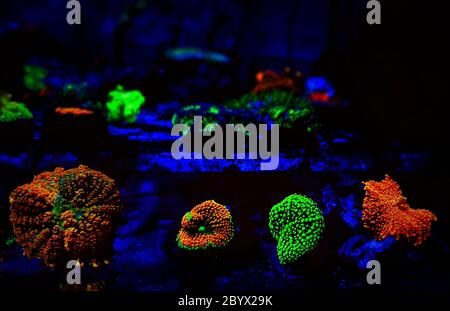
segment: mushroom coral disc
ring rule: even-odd
[[[406,199],[403,195],[398,184],[387,175],[381,182],[371,181],[364,182],[366,194],[363,203],[363,213],[362,220],[365,227],[373,233],[378,240],[382,240],[391,235],[398,239],[402,236],[406,237],[408,241],[417,246],[421,244],[430,234],[431,222],[438,220],[434,214],[427,210],[422,209],[414,210],[407,204]]]
[[[234,235],[234,231],[231,214],[226,207],[212,200],[208,200],[196,206],[190,211],[183,216],[181,224],[181,229],[178,234],[177,241],[180,248],[191,250],[207,249],[213,247],[222,247],[229,243]]]
[[[112,240],[114,229],[114,219],[121,210],[120,196],[114,180],[99,172],[82,165],[80,167],[67,170],[58,167],[52,172],[44,172],[34,177],[33,182],[18,187],[10,194],[11,213],[10,217],[17,242],[23,247],[24,255],[30,258],[40,258],[49,267],[65,264],[68,260],[77,259],[81,262],[92,263],[101,258],[108,245],[107,242]]]
[[[289,263],[293,263],[306,253],[312,250],[317,246],[325,227],[323,215],[321,211],[313,200],[305,196],[297,194],[292,194],[277,204],[273,206],[269,214],[269,228],[274,238],[278,241],[277,248],[277,252],[280,263],[284,264]]]

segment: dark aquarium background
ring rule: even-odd
[[[367,24],[367,0],[185,0],[153,0],[81,1],[81,25],[68,25],[66,1],[46,0],[0,1],[0,290],[92,291],[204,293],[208,292],[240,294],[250,292],[301,294],[307,292],[369,292],[375,289],[394,295],[448,294],[450,286],[449,191],[448,144],[449,126],[447,108],[449,103],[448,34],[444,7],[423,1],[381,1],[381,25]],[[261,171],[261,159],[174,159],[171,154],[173,123],[192,125],[194,115],[202,116],[203,124],[254,123],[280,124],[279,166],[273,171]],[[82,282],[71,286],[66,281],[68,260],[80,260]],[[369,260],[380,261],[382,284],[369,285],[366,280]],[[299,194],[277,207],[284,211],[275,215],[276,204],[293,194]],[[211,199],[220,205],[194,206]],[[377,181],[371,198],[370,180]],[[387,174],[393,182],[382,182]],[[376,212],[366,217],[365,210]]]

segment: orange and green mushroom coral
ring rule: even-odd
[[[59,267],[66,264],[67,260],[77,260],[82,264],[87,264],[95,267],[105,261],[108,247],[113,238],[115,219],[122,209],[119,192],[114,180],[99,172],[91,169],[86,166],[81,165],[76,168],[65,170],[61,168],[57,168],[52,172],[47,171],[35,176],[33,182],[17,187],[10,195],[11,212],[10,217],[17,243],[23,247],[24,255],[30,258],[39,258],[49,267]]]
[[[205,250],[211,248],[223,247],[229,243],[233,237],[234,233],[234,229],[231,215],[228,209],[224,206],[212,200],[208,200],[196,206],[190,211],[183,216],[180,230],[177,237],[178,246],[183,249],[192,250]]]

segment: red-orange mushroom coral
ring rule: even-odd
[[[416,210],[411,208],[408,204],[400,189],[399,185],[387,175],[381,182],[371,181],[364,182],[366,194],[363,203],[363,214],[362,218],[364,226],[373,233],[378,240],[382,240],[391,235],[398,239],[403,236],[415,245],[420,245],[430,234],[431,223],[437,220],[436,216],[428,210],[420,209]]]

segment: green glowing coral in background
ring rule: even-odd
[[[202,116],[202,123],[205,132],[211,132],[214,128],[214,124],[218,124],[225,121],[224,111],[219,107],[215,105],[207,104],[192,104],[194,105],[189,105],[182,108],[172,116],[172,125],[179,124],[184,124],[190,128],[193,126],[194,116]]]
[[[118,85],[115,90],[110,91],[108,95],[109,99],[106,105],[108,112],[108,120],[115,122],[119,121],[123,121],[127,123],[132,123],[136,121],[137,116],[140,112],[140,107],[145,103],[145,98],[141,92],[137,90],[126,91],[121,85]]]
[[[295,128],[308,134],[315,133],[320,127],[317,116],[311,103],[308,99],[296,96],[293,92],[280,90],[271,90],[257,94],[251,93],[246,94],[239,98],[226,102],[222,106],[206,103],[185,106],[174,114],[172,118],[172,124],[184,124],[191,128],[195,116],[202,116],[202,123],[205,128],[210,131],[213,127],[207,125],[217,124],[221,125],[228,124],[242,124],[255,123],[278,124],[283,128]]]
[[[322,213],[315,202],[305,196],[297,194],[292,194],[279,203],[273,206],[269,215],[269,228],[274,238],[278,241],[277,248],[277,252],[280,263],[285,264],[294,262],[307,252],[311,251],[316,247],[325,227]]]
[[[7,94],[0,94],[0,122],[11,122],[21,120],[28,120],[33,118],[33,115],[23,103],[19,103],[11,100],[11,95]]]
[[[42,67],[33,65],[25,65],[24,68],[24,84],[27,89],[33,91],[40,91],[46,88],[45,78],[46,78],[48,73],[46,69]]]
[[[310,132],[318,127],[318,122],[316,121],[313,107],[308,99],[303,98],[296,96],[293,92],[281,90],[269,90],[271,91],[262,92],[257,94],[253,93],[248,93],[237,99],[235,99],[225,103],[225,107],[232,109],[240,109],[253,112],[259,116],[258,122],[267,122],[272,121],[276,124],[280,124],[283,128],[292,128],[297,121],[301,121],[306,127],[308,132]]]

